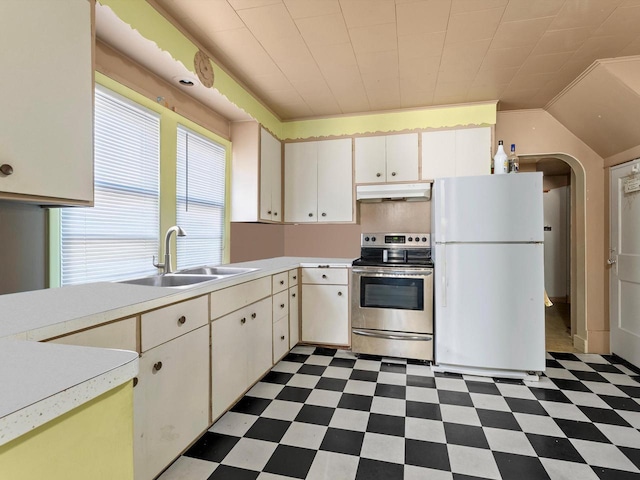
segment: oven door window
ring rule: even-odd
[[[424,310],[424,279],[418,278],[371,277],[363,276],[360,279],[360,306],[364,308],[400,309],[405,310]]]

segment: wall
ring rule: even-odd
[[[234,263],[274,257],[284,256],[284,226],[271,224],[249,223],[232,222],[230,228],[230,263]]]
[[[393,201],[389,202],[357,204],[359,224],[336,224],[332,225],[314,224],[278,225],[251,223],[231,223],[231,262],[237,262],[277,256],[298,256],[348,258],[358,258],[360,253],[360,235],[364,232],[430,232],[430,202],[416,202]]]
[[[517,111],[499,112],[495,135],[509,143],[517,143],[519,155],[561,158],[570,164],[576,177],[572,177],[572,191],[575,195],[576,216],[572,231],[575,226],[575,250],[572,254],[571,298],[577,318],[574,345],[593,353],[609,353],[608,284],[605,266],[608,229],[605,223],[606,216],[604,160],[545,110],[523,110]]]
[[[4,201],[0,203],[0,268],[0,294],[13,293],[23,291],[46,288],[47,262],[46,253],[47,249],[46,234],[46,214],[47,210],[35,205]]]

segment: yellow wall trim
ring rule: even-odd
[[[457,105],[406,110],[383,113],[368,114],[285,122],[282,129],[282,140],[362,134],[380,132],[395,132],[407,130],[421,130],[433,128],[448,128],[471,125],[486,126],[496,125],[497,107],[496,101],[476,104]]]

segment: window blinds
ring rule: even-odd
[[[225,218],[225,188],[226,152],[223,146],[201,136],[183,126],[178,126],[177,148],[176,213],[177,224],[185,230],[186,236],[177,238],[177,265],[179,269],[202,265],[219,265],[222,261]]]
[[[95,199],[93,208],[69,208],[61,210],[61,284],[67,285],[99,281],[118,280],[157,273],[152,264],[152,256],[158,254],[159,232],[159,116],[101,87],[97,87],[95,94],[94,143],[94,166]]]

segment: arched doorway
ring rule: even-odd
[[[543,173],[545,208],[545,287],[554,305],[546,309],[546,347],[548,351],[566,351],[575,352],[586,351],[585,268],[586,257],[585,246],[585,180],[584,169],[575,158],[565,154],[548,154],[546,155],[525,155],[520,157],[521,171],[539,171]]]

